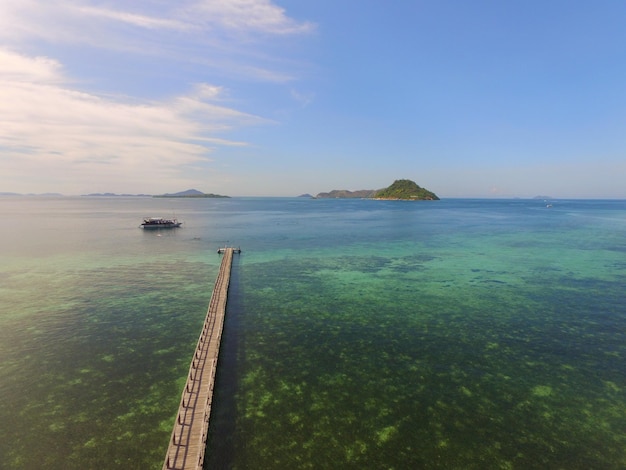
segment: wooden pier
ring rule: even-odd
[[[215,376],[225,313],[232,262],[233,253],[241,250],[234,248],[225,247],[219,250],[224,254],[201,334],[196,347],[180,402],[179,409],[174,425],[165,460],[162,470],[201,470],[203,466],[212,400]]]

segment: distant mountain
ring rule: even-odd
[[[169,193],[161,195],[154,196],[154,197],[167,198],[229,198],[229,196],[220,195],[209,193],[204,193],[195,189],[191,189],[175,193]]]
[[[335,190],[328,192],[319,193],[315,198],[360,198],[390,200],[439,200],[439,197],[434,193],[426,189],[421,187],[411,180],[406,179],[396,180],[390,187],[378,190],[359,190],[355,191],[341,190]]]
[[[302,194],[297,197],[301,198],[312,198],[313,196],[307,193],[303,194]]]
[[[161,195],[164,197],[181,197],[200,196],[204,194],[204,193],[195,189],[190,189],[188,190],[170,194],[169,193]]]
[[[195,189],[191,189],[175,193],[168,193],[160,195],[140,194],[126,194],[128,193],[120,194],[107,192],[105,193],[93,193],[82,195],[88,197],[152,197],[173,198],[177,197],[186,198],[226,198],[230,196],[224,196],[213,194],[207,194],[202,192]]]

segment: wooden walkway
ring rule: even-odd
[[[233,254],[236,248],[224,248],[222,261],[201,334],[196,347],[174,425],[164,464],[162,470],[185,470],[190,469],[201,470],[203,465],[212,399],[215,375],[226,306]]]

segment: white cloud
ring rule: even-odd
[[[37,83],[45,82],[49,83],[61,81],[62,77],[61,72],[62,67],[58,61],[45,57],[39,57],[29,58],[8,50],[0,49],[0,77],[5,80],[18,81],[23,81]]]
[[[211,149],[220,146],[246,144],[221,138],[219,134],[234,127],[264,122],[259,118],[215,103],[223,92],[222,88],[200,83],[188,94],[164,101],[129,104],[120,99],[116,100],[74,90],[64,84],[59,63],[43,57],[31,58],[0,49],[0,185],[7,188],[15,177],[52,181],[71,191],[72,187],[78,190],[77,179],[91,178],[91,184],[99,180],[113,181],[122,177],[138,186],[144,178],[181,177],[188,167],[207,161]],[[81,186],[89,186],[89,181],[80,181]]]
[[[0,3],[0,38],[10,41],[36,37],[51,41],[85,41],[104,33],[113,34],[118,23],[151,30],[190,32],[196,37],[202,33],[212,34],[218,31],[254,34],[258,33],[281,35],[309,33],[315,29],[315,25],[309,22],[299,22],[287,16],[285,11],[268,0],[182,0],[167,3],[147,0],[140,2],[109,2],[110,7],[96,6],[88,0],[5,0]],[[99,46],[108,47],[106,41]]]
[[[268,0],[201,0],[180,8],[181,15],[192,23],[210,25],[218,25],[226,29],[248,32],[259,32],[271,34],[295,34],[311,32],[314,28],[314,24],[307,22],[298,22],[290,18],[285,14],[285,10],[273,4]]]
[[[204,83],[196,85],[194,94],[196,98],[201,99],[214,99],[218,97],[223,94],[223,87],[211,85]]]
[[[229,139],[225,134],[245,126],[269,122],[263,118],[234,109],[225,86],[201,83],[191,87],[185,73],[191,69],[198,76],[234,77],[247,81],[283,83],[294,79],[293,64],[273,53],[268,41],[273,36],[283,41],[283,36],[309,33],[315,26],[292,18],[270,0],[196,0],[128,2],[124,0],[2,0],[0,4],[0,189],[6,190],[80,192],[98,183],[124,182],[135,185],[139,180],[161,180],[184,181],[194,170],[196,178],[218,148],[248,144]],[[125,86],[136,87],[139,82],[146,82],[142,99],[132,95]],[[149,70],[144,74],[134,60],[138,55]],[[106,83],[107,90],[94,88]],[[116,190],[109,185],[101,190]]]

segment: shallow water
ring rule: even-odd
[[[419,203],[349,200],[272,199],[184,200],[141,198],[0,198],[0,207],[13,223],[2,231],[3,262],[0,268],[0,396],[4,405],[0,412],[0,453],[9,468],[161,468],[190,357],[203,321],[220,260],[215,248],[226,243],[242,246],[243,254],[235,261],[207,454],[210,468],[623,468],[626,464],[626,203],[622,201],[554,201],[552,209],[535,200],[449,200]],[[172,215],[184,221],[183,229],[148,233],[137,228],[143,217]]]

